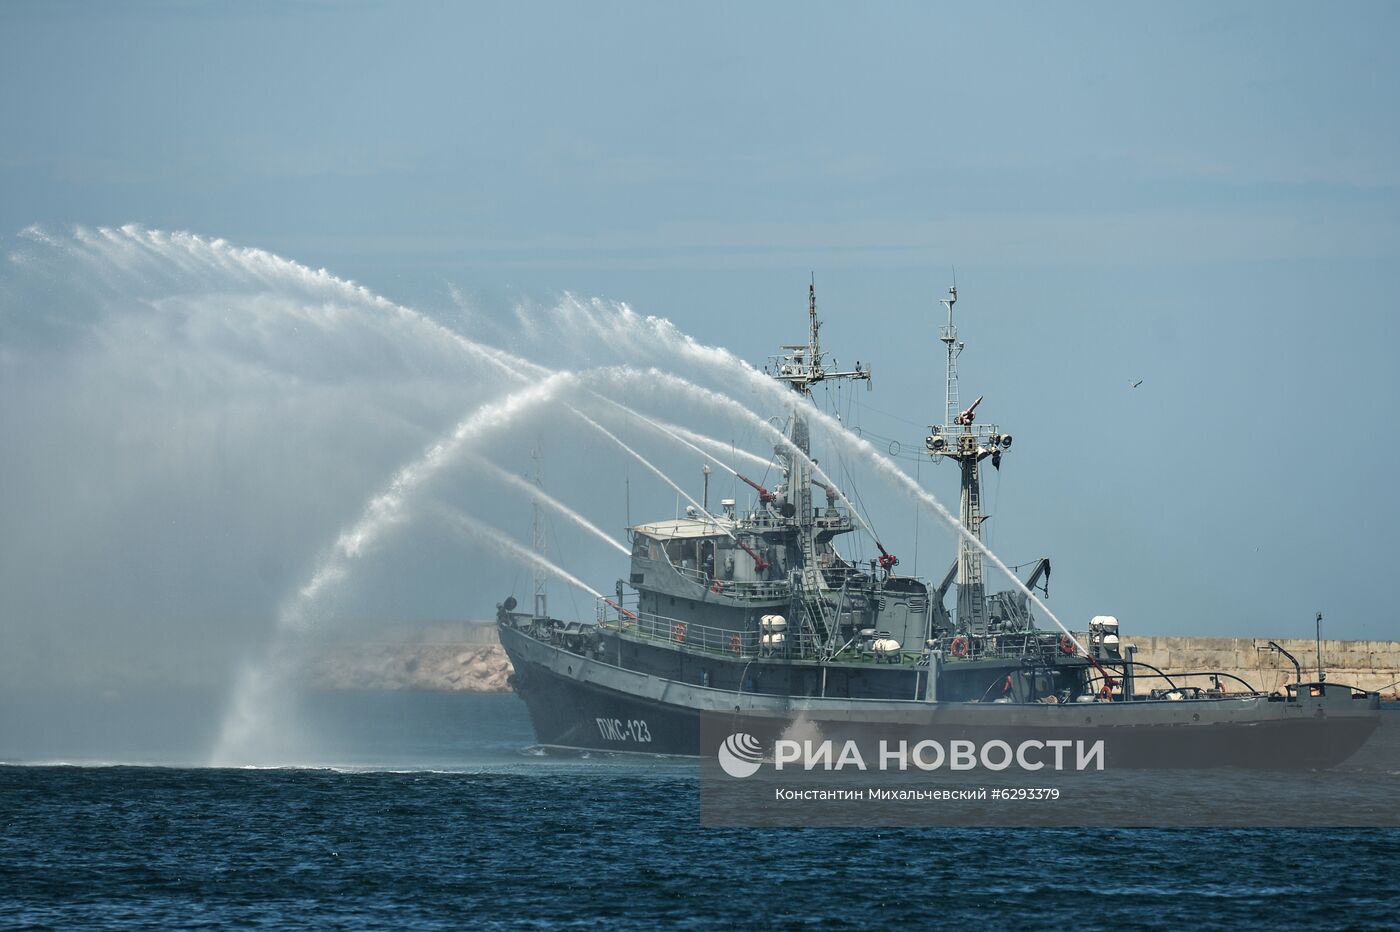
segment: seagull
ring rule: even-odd
[[[1142,384],[1144,380],[1139,379],[1131,384],[1129,388],[1136,388]]]

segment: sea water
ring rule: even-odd
[[[1241,928],[1291,923],[1372,928],[1390,924],[1400,908],[1400,830],[714,830],[698,824],[698,782],[693,761],[603,756],[549,757],[533,754],[525,707],[514,696],[401,693],[327,694],[322,697],[311,767],[265,770],[54,762],[66,751],[60,739],[27,733],[14,715],[0,719],[0,760],[49,758],[49,762],[0,765],[0,925],[20,927],[297,925],[420,928],[580,926],[746,928],[775,924],[847,929],[896,924],[1011,927]],[[171,734],[123,739],[142,760],[173,754],[181,725],[172,718]],[[92,730],[112,732],[121,703],[106,711],[92,710]],[[74,736],[75,746],[95,748],[90,735]]]

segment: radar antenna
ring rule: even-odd
[[[862,368],[858,360],[853,370],[846,371],[826,371],[825,366],[825,356],[820,347],[820,334],[821,322],[817,317],[814,276],[809,287],[809,338],[807,344],[783,344],[780,348],[787,352],[779,356],[770,357],[770,365],[774,377],[779,381],[786,382],[801,395],[810,398],[813,386],[821,381],[846,379],[865,380],[869,389],[871,376],[870,368]]]
[[[786,351],[783,355],[770,357],[770,373],[779,381],[789,384],[801,398],[794,404],[790,440],[803,455],[789,458],[787,490],[796,511],[797,523],[810,525],[812,520],[812,505],[810,465],[810,439],[806,414],[802,402],[810,402],[813,385],[828,380],[864,380],[870,388],[871,372],[858,361],[851,371],[827,371],[819,337],[821,324],[817,318],[814,275],[809,287],[809,338],[807,344],[784,344],[780,347]]]

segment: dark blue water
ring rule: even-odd
[[[348,928],[583,925],[745,928],[770,924],[862,928],[891,923],[1030,927],[1238,928],[1297,921],[1329,928],[1389,926],[1400,913],[1400,832],[1267,830],[719,830],[700,827],[694,764],[660,761],[535,758],[519,751],[529,743],[528,724],[514,697],[397,697],[339,705],[340,731],[331,714],[320,752],[347,764],[383,768],[390,757],[417,770],[357,769],[237,770],[115,766],[0,766],[0,926],[204,926],[325,924]]]

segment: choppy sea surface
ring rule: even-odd
[[[1246,928],[1298,923],[1330,928],[1392,928],[1400,915],[1400,830],[809,829],[714,829],[699,825],[696,765],[677,760],[534,756],[524,707],[515,697],[402,694],[344,697],[329,706],[316,755],[326,766],[256,770],[41,760],[58,748],[35,743],[12,706],[0,719],[0,785],[0,926],[27,928],[329,925],[344,928],[534,927],[604,923],[612,927],[748,928],[769,925],[865,928],[888,924],[1014,927]],[[160,734],[126,759],[160,760]]]

